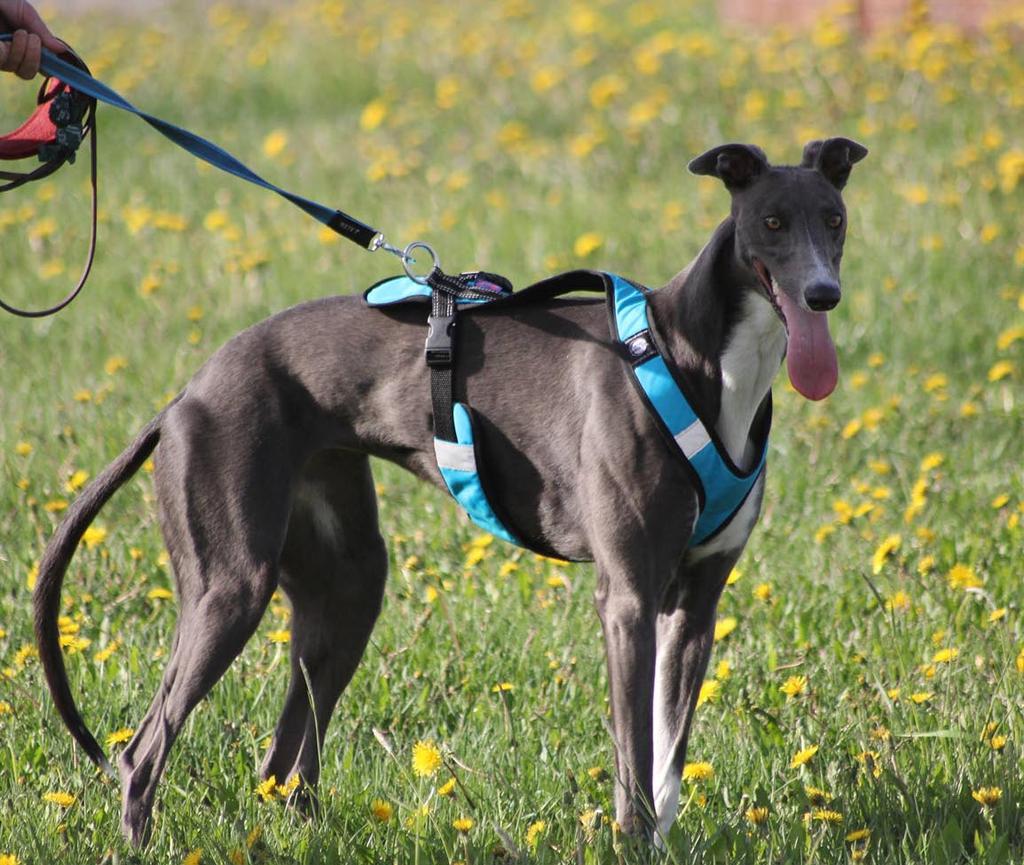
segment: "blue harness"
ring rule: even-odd
[[[648,291],[614,274],[579,271],[557,277],[496,301],[472,300],[467,305],[523,298],[537,289],[549,296],[579,290],[603,290],[607,293],[611,330],[629,365],[632,379],[674,450],[687,465],[697,483],[700,512],[688,545],[699,546],[726,527],[761,476],[766,463],[770,409],[765,422],[760,456],[754,467],[746,473],[737,468],[712,430],[704,424],[664,360],[648,323]],[[517,545],[537,550],[537,546],[510,530],[491,505],[480,476],[472,412],[464,403],[453,403],[455,441],[434,437],[437,465],[450,493],[482,529]],[[431,289],[406,277],[397,277],[372,286],[363,296],[370,306],[384,306],[416,300],[430,301]],[[591,285],[597,276],[602,280],[601,288]]]

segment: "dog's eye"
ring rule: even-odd
[[[843,218],[841,214],[832,214],[827,218],[827,223],[830,228],[836,229],[840,227],[843,222]]]
[[[780,219],[776,216],[768,216],[764,218],[764,223],[768,229],[774,231],[780,229],[782,224]]]

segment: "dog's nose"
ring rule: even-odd
[[[822,312],[831,310],[839,303],[841,295],[840,287],[838,283],[830,281],[820,281],[812,284],[805,289],[804,294],[805,301],[810,309],[817,312]]]

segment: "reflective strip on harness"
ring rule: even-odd
[[[697,546],[727,524],[740,506],[762,473],[767,455],[767,438],[756,468],[746,474],[738,474],[730,468],[712,437],[677,384],[660,355],[656,354],[630,368],[649,402],[698,476],[704,492],[704,504],[690,540],[690,546]],[[613,284],[615,321],[619,339],[624,342],[649,329],[646,294],[620,277],[609,274]]]
[[[494,535],[517,545],[522,544],[504,525],[494,512],[488,500],[479,475],[474,448],[473,431],[469,413],[465,405],[456,402],[453,407],[453,416],[457,442],[450,442],[435,438],[434,445],[438,467],[449,491],[477,525]]]

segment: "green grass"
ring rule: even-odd
[[[76,471],[95,475],[227,337],[270,313],[310,297],[355,292],[396,270],[394,259],[321,238],[317,224],[272,196],[205,170],[135,119],[101,108],[101,234],[96,270],[83,298],[55,320],[0,320],[0,798],[0,852],[23,862],[179,862],[201,847],[203,862],[486,862],[518,852],[524,861],[1004,863],[1024,861],[1021,766],[1024,647],[1020,606],[1024,325],[1022,57],[1005,28],[963,40],[921,25],[867,45],[830,28],[750,39],[720,32],[706,3],[499,3],[466,10],[397,0],[385,9],[327,2],[290,4],[290,19],[260,8],[183,6],[145,22],[99,14],[51,22],[108,81],[146,109],[213,137],[271,179],[383,226],[392,242],[429,239],[452,270],[484,266],[525,285],[562,268],[596,265],[660,285],[693,257],[729,204],[719,184],[685,174],[687,159],[724,140],[755,141],[777,162],[795,162],[809,137],[846,133],[872,150],[851,178],[843,305],[831,316],[843,370],[839,389],[825,404],[809,405],[780,382],[765,512],[719,611],[737,626],[715,646],[716,698],[698,708],[689,760],[712,763],[713,779],[683,785],[683,807],[663,858],[620,839],[610,826],[613,764],[601,643],[589,568],[542,561],[495,541],[467,562],[478,534],[449,500],[383,463],[375,467],[393,560],[385,607],[363,665],[339,706],[325,744],[321,815],[311,821],[256,795],[257,769],[286,689],[287,647],[269,636],[288,627],[286,604],[276,602],[244,654],[186,725],[161,786],[152,845],[133,855],[118,835],[119,792],[77,754],[52,709],[30,646],[29,579]],[[171,643],[175,602],[149,593],[169,586],[148,474],[140,472],[99,517],[106,535],[78,553],[65,585],[70,677],[85,718],[100,740],[142,719]],[[77,273],[87,202],[85,161],[0,202],[4,299],[25,304],[52,302]],[[411,774],[412,745],[435,741],[462,783],[453,799],[437,796],[449,769],[425,780]],[[35,91],[6,75],[0,83],[9,128]],[[805,691],[790,699],[779,689],[790,676],[806,676]],[[820,749],[804,767],[789,768],[793,754],[811,744]],[[971,792],[1000,787],[999,803],[982,808]],[[842,814],[842,823],[803,819],[819,807]],[[573,247],[591,231],[600,245],[582,258]],[[387,823],[370,816],[377,798],[394,807]],[[66,809],[41,797],[56,791],[76,797]],[[816,805],[806,786],[828,791],[832,801]],[[464,836],[451,823],[465,815],[476,822]],[[752,806],[769,809],[760,826],[746,816]],[[887,557],[875,552],[894,534],[900,543]],[[525,833],[542,820],[532,852]]]

